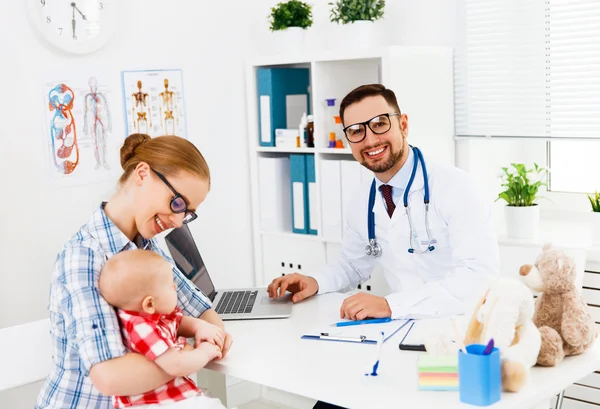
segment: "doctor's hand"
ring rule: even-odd
[[[391,317],[391,310],[386,299],[382,297],[375,296],[371,294],[361,292],[345,299],[340,309],[340,319],[361,320],[368,318],[386,318]]]
[[[318,290],[318,283],[314,278],[302,275],[297,273],[293,273],[274,279],[267,288],[268,293],[270,298],[274,299],[281,298],[286,295],[286,290],[294,294],[292,298],[292,302],[298,302],[315,294]]]

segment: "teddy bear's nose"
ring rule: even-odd
[[[525,276],[528,275],[532,268],[532,265],[523,265],[522,267],[521,265],[519,272],[521,276]]]

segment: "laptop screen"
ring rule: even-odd
[[[212,301],[216,295],[214,286],[191,233],[188,226],[184,224],[179,228],[174,229],[164,238],[169,249],[171,256],[179,270]]]

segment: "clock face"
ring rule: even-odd
[[[44,37],[54,45],[65,51],[77,53],[85,53],[95,51],[107,42],[116,27],[117,2],[123,0],[28,0],[31,18]]]

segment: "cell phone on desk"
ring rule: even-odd
[[[399,349],[406,351],[415,351],[426,352],[425,345],[421,342],[419,342],[423,339],[419,339],[418,332],[414,328],[416,323],[413,321],[402,338],[399,344]]]
[[[410,351],[419,351],[426,352],[426,347],[422,344],[403,344],[402,341],[399,345],[399,349],[401,350]]]

